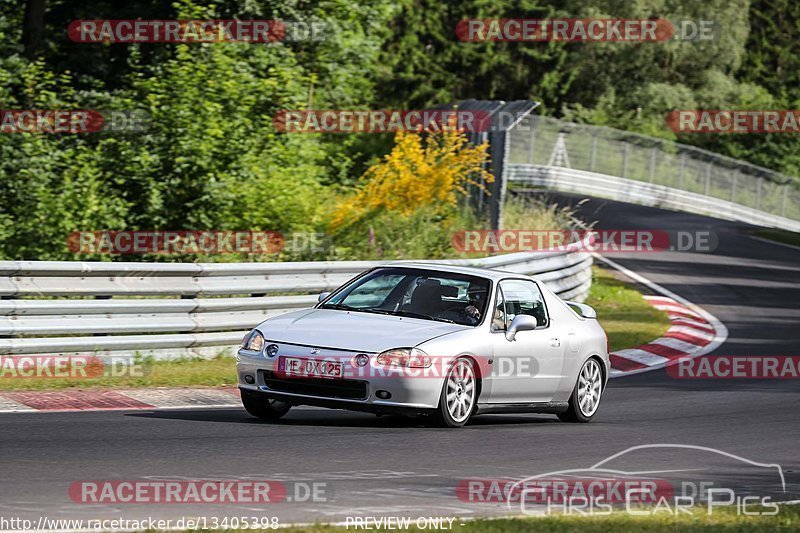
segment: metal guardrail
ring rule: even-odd
[[[618,177],[567,168],[529,165],[514,165],[508,169],[508,178],[511,182],[565,192],[583,194],[636,204],[696,213],[724,219],[741,221],[756,225],[780,228],[800,232],[800,222],[773,215],[724,200],[689,192]]]
[[[386,262],[354,261],[330,262],[181,264],[158,263],[0,261],[0,355],[79,353],[126,355],[151,355],[157,358],[171,358],[188,354],[209,355],[209,351],[237,345],[247,331],[268,317],[284,312],[314,306],[319,292],[333,290],[360,272]],[[546,252],[509,254],[473,260],[441,260],[432,263],[479,266],[535,275],[565,300],[584,300],[591,284],[592,255],[584,252]]]
[[[717,217],[743,221],[758,225],[798,230],[800,226],[800,180],[762,167],[689,146],[610,128],[571,123],[541,116],[528,116],[508,134],[508,163],[505,174],[509,181],[525,181],[531,185],[537,182],[531,179],[545,168],[565,169],[550,175],[580,177],[586,180],[578,191],[640,204],[692,211],[701,205],[703,213]],[[543,181],[540,185],[567,191],[575,190],[573,185],[567,185],[552,179]],[[620,182],[634,188],[636,193],[621,197],[615,196]],[[603,190],[604,185],[612,186],[612,191]],[[591,192],[585,187],[594,187]]]

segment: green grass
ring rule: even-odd
[[[503,219],[504,229],[509,230],[563,230],[576,227],[574,208],[568,207],[560,207],[555,204],[549,204],[540,199],[518,195],[520,196],[512,196],[505,202]]]
[[[129,370],[135,375],[121,376],[106,376],[86,379],[62,378],[34,378],[0,377],[0,391],[21,390],[51,390],[101,388],[210,387],[236,386],[237,382],[234,357],[221,355],[211,359],[186,359],[175,361],[145,361]]]
[[[800,246],[800,233],[778,229],[766,228],[764,229],[753,230],[752,234],[758,237],[782,243],[796,246]]]
[[[604,516],[558,516],[477,520],[461,522],[457,519],[453,522],[452,531],[456,533],[519,533],[531,531],[557,533],[565,532],[600,533],[623,531],[676,533],[677,532],[704,532],[797,531],[800,526],[800,505],[781,506],[779,513],[773,516],[750,516],[737,513],[735,507],[717,508],[710,517],[704,507],[695,508],[694,513],[673,515],[662,512],[646,516],[636,516],[620,511]],[[341,533],[347,531],[366,531],[362,529],[317,525],[313,526],[281,528],[287,533]],[[407,531],[432,531],[410,527]],[[748,506],[748,511],[756,510]],[[766,508],[765,513],[773,510]]]
[[[586,303],[596,309],[600,323],[608,335],[611,352],[645,344],[663,335],[670,326],[667,314],[652,307],[635,287],[618,279],[608,270],[595,266],[593,270],[593,283]]]

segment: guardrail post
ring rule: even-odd
[[[592,135],[592,139],[590,157],[590,171],[595,171],[596,156],[597,138],[597,134],[593,132]]]
[[[756,210],[760,210],[761,203],[762,189],[762,183],[763,179],[759,177],[757,183],[756,205]]]
[[[710,194],[711,167],[711,162],[707,162],[705,172],[705,196],[709,196]]]
[[[529,146],[528,155],[528,164],[533,164],[534,160],[535,140],[535,127],[531,119],[531,129]]]
[[[681,152],[680,160],[680,164],[679,185],[680,189],[685,189],[684,185],[685,183],[685,172],[686,156],[685,152]]]
[[[730,201],[735,204],[735,198],[736,194],[738,177],[739,171],[738,169],[735,169],[733,175],[732,182],[731,197]]]
[[[651,153],[649,165],[649,182],[652,183],[654,182],[655,163],[656,159],[656,147],[651,148]]]
[[[626,178],[627,176],[628,151],[628,145],[627,141],[623,141],[623,153],[622,170],[621,177]]]
[[[789,184],[785,184],[784,187],[782,202],[781,209],[781,216],[785,218],[785,214],[787,199],[789,191]]]
[[[94,298],[96,300],[110,300],[112,299],[112,295],[108,294],[110,295],[95,295]],[[93,333],[92,336],[107,336],[108,334],[109,333],[104,333],[100,332],[102,333]]]

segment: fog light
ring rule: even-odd
[[[254,384],[255,382],[255,380],[253,376],[251,375],[245,375],[244,377],[244,381],[248,384]]]
[[[377,392],[376,390],[376,395],[379,399],[386,400],[390,399],[392,397],[391,393],[385,390],[378,390]]]
[[[274,357],[278,352],[279,347],[275,344],[271,344],[267,346],[266,351],[266,352],[269,357]]]
[[[354,359],[355,364],[359,367],[363,367],[366,366],[369,362],[369,356],[365,354],[358,354]]]

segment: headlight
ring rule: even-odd
[[[265,340],[262,334],[258,330],[254,330],[244,338],[243,343],[243,348],[247,350],[256,351],[261,352],[265,345]]]
[[[426,368],[431,366],[433,360],[425,352],[416,348],[398,348],[385,351],[379,354],[376,359],[377,364],[385,366],[394,366],[414,368]]]

